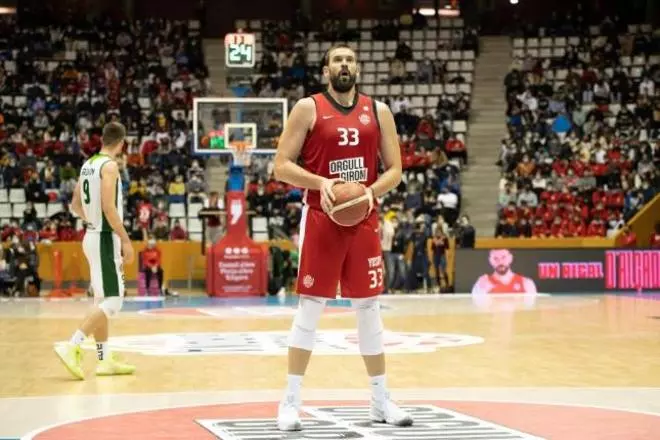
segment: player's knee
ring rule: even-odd
[[[326,300],[322,298],[318,298],[306,296],[301,296],[299,306],[294,319],[289,339],[289,346],[292,347],[310,351],[312,350],[314,345],[318,323],[325,307]]]
[[[120,296],[116,296],[114,297],[110,297],[105,299],[99,304],[99,308],[103,311],[107,318],[111,318],[117,315],[120,311],[122,307],[123,303],[123,298]]]
[[[384,353],[384,329],[380,312],[380,304],[377,297],[364,299],[353,300],[357,313],[358,335],[358,342],[361,355],[376,355]]]

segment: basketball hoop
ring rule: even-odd
[[[230,143],[229,147],[231,150],[233,161],[231,166],[240,167],[246,167],[250,165],[250,148],[248,148],[248,144],[245,142],[236,141]]]

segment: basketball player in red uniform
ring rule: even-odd
[[[274,172],[277,179],[305,190],[305,195],[300,234],[300,259],[297,286],[300,300],[289,338],[287,390],[279,406],[278,427],[282,431],[300,430],[302,426],[299,416],[301,384],[313,349],[317,325],[328,299],[335,298],[339,284],[343,298],[351,298],[357,313],[359,346],[370,380],[372,393],[370,415],[372,421],[401,426],[412,425],[412,418],[391,400],[386,386],[383,329],[378,296],[383,290],[383,263],[378,230],[379,226],[377,212],[373,210],[374,200],[396,187],[401,179],[401,156],[393,115],[387,106],[357,92],[355,85],[359,71],[355,52],[346,46],[335,46],[328,51],[323,73],[329,84],[327,91],[298,101],[292,110],[280,139],[274,162]],[[342,180],[362,183],[369,198],[369,212],[362,222],[352,227],[344,227],[334,223],[328,214],[333,206],[332,186]],[[379,158],[385,171],[378,176]]]
[[[489,262],[494,271],[492,274],[485,274],[480,277],[474,285],[472,291],[472,295],[497,294],[508,293],[537,294],[536,286],[533,280],[516,273],[511,270],[511,266],[513,262],[513,256],[509,250],[503,249],[495,249],[490,251],[489,256]]]

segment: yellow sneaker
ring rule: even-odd
[[[97,376],[131,375],[135,372],[136,368],[135,366],[122,362],[113,354],[115,353],[110,353],[107,360],[105,359],[97,364],[96,373]]]
[[[63,364],[72,375],[76,378],[82,380],[84,379],[84,373],[81,365],[82,359],[82,351],[80,346],[68,343],[54,346],[55,352]]]

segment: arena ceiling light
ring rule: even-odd
[[[517,5],[519,2],[519,0],[510,0],[510,3],[513,5]]]
[[[435,16],[436,14],[436,10],[433,8],[419,8],[419,10],[418,10],[421,15],[428,16]]]

